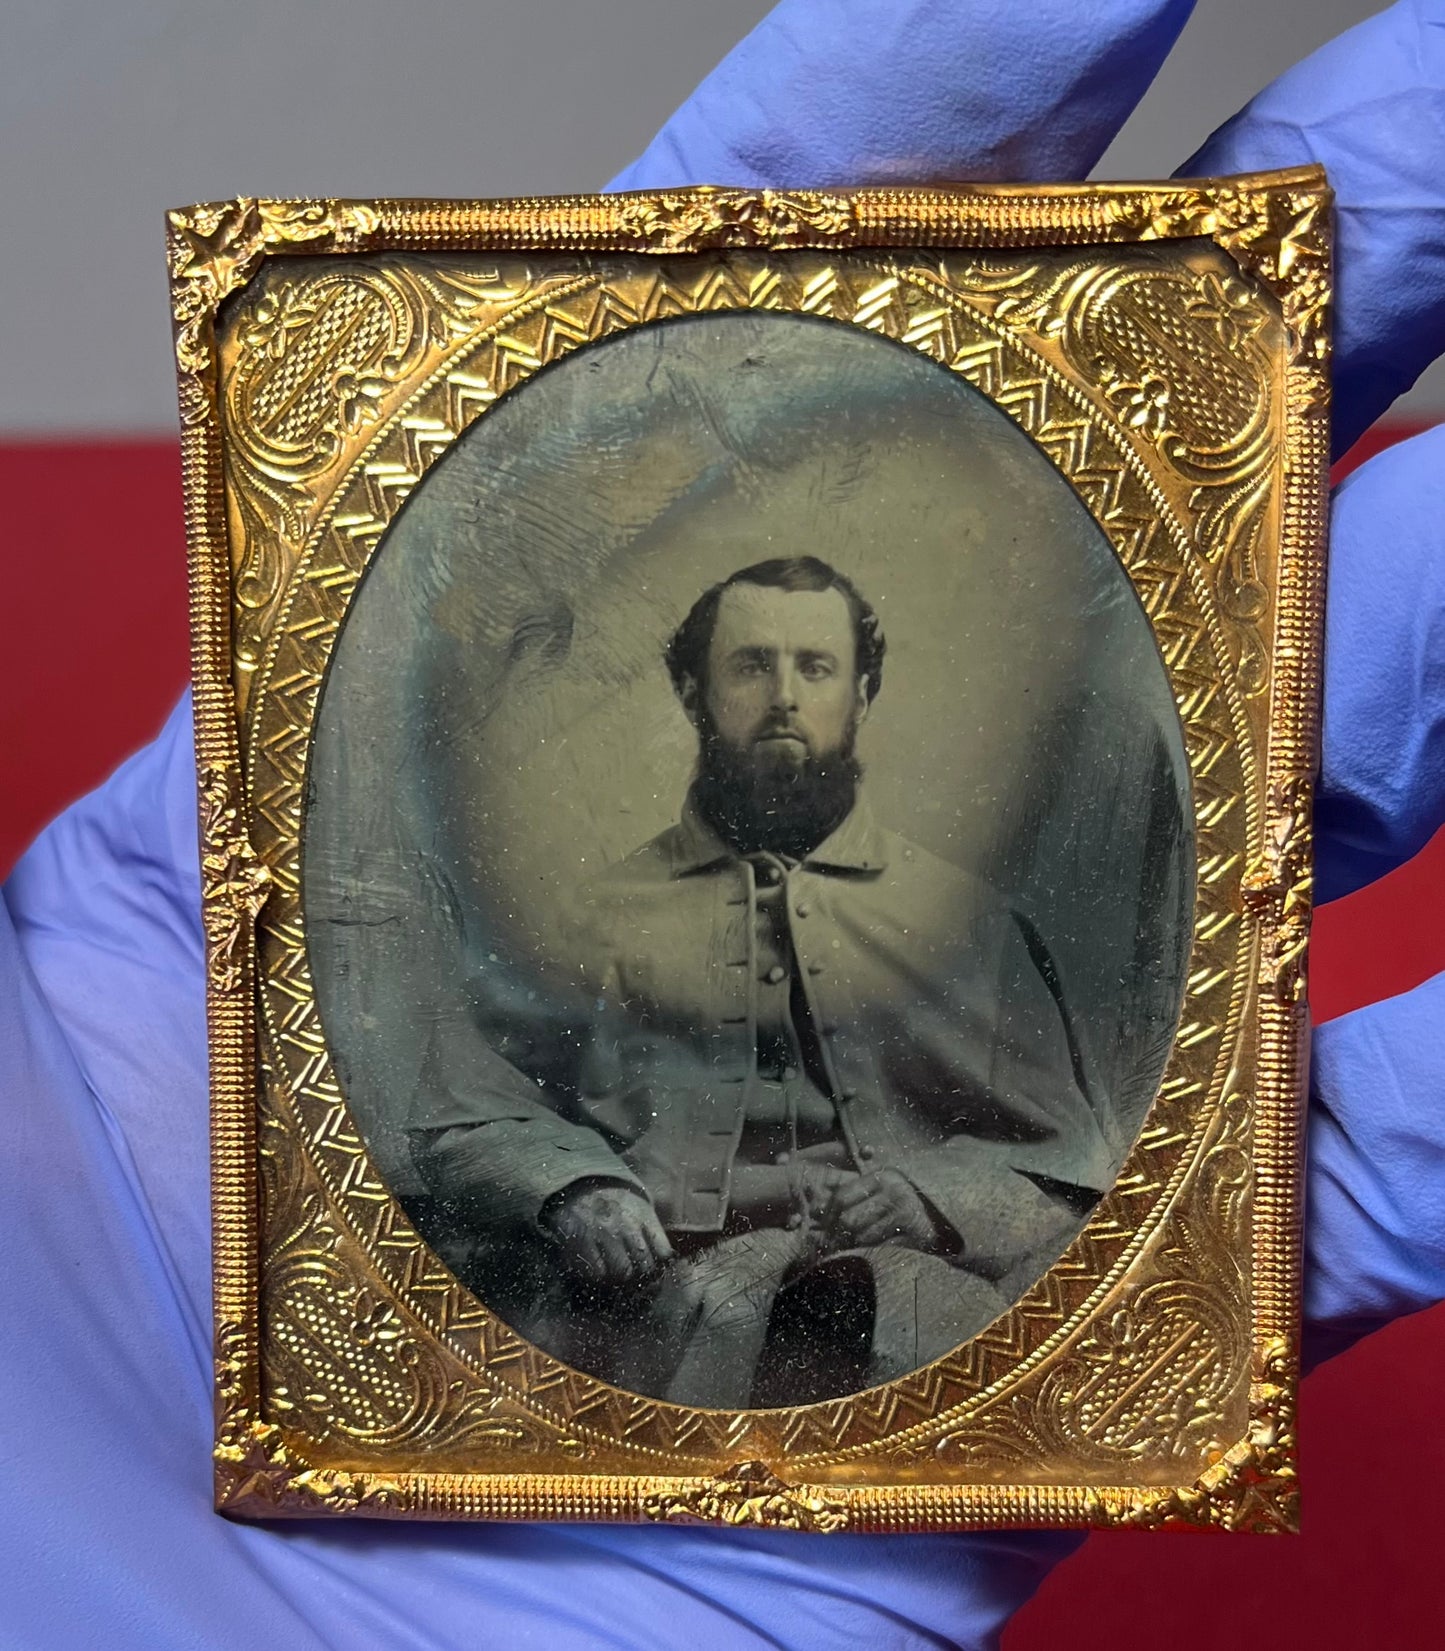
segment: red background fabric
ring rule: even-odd
[[[1436,1570],[1436,1485],[1445,1475],[1445,1436],[1437,1406],[1438,1377],[1445,1360],[1445,1307],[1397,1325],[1319,1371],[1305,1385],[1300,1412],[1304,1536],[1280,1540],[1101,1532],[1055,1573],[1004,1635],[1004,1651],[1123,1651],[1164,1645],[1171,1651],[1218,1651],[1258,1642],[1278,1651],[1356,1651],[1361,1644],[1410,1647],[1436,1643],[1442,1619]],[[173,442],[0,444],[0,492],[10,501],[0,685],[0,875],[50,817],[93,786],[157,730],[187,680],[186,599],[178,453]],[[1417,859],[1376,886],[1321,910],[1316,923],[1311,1002],[1319,1021],[1408,988],[1445,967],[1445,837],[1444,832]],[[1396,426],[1368,437],[1353,459],[1405,432]]]

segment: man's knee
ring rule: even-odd
[[[686,1317],[695,1332],[708,1333],[723,1333],[752,1326],[768,1311],[777,1288],[776,1281],[747,1281],[714,1272],[704,1276],[691,1275],[680,1282],[677,1299],[679,1312]]]
[[[859,1390],[864,1384],[874,1333],[876,1302],[872,1273],[864,1256],[833,1257],[807,1271],[782,1290],[772,1311],[754,1390],[754,1402],[762,1407],[819,1402]]]

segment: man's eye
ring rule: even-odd
[[[766,662],[760,659],[744,659],[736,663],[736,674],[747,676],[757,676],[765,673],[767,669]]]
[[[815,681],[824,679],[833,675],[833,668],[828,662],[820,660],[804,662],[800,667],[801,674],[808,680]]]

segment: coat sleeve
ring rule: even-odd
[[[1047,948],[1030,922],[1015,912],[1002,910],[974,929],[971,948],[976,965],[953,1007],[952,1026],[936,1035],[946,1051],[934,1066],[948,1065],[952,1103],[948,1131],[937,1145],[912,1147],[894,1161],[958,1238],[960,1263],[994,1280],[1045,1264],[1060,1252],[1117,1173],[1118,1163],[1101,1118],[1108,1106],[1093,1076],[1086,1028],[1075,1025]]]
[[[565,1014],[518,1014],[506,1029],[484,1028],[485,1016],[459,1009],[434,1021],[410,1114],[409,1135],[416,1168],[451,1217],[477,1232],[536,1225],[544,1203],[577,1180],[603,1179],[645,1190],[600,1131],[567,1117],[580,1037]]]

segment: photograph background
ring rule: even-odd
[[[766,9],[767,0],[537,0],[523,8],[482,0],[309,0],[10,0],[0,64],[0,209],[16,231],[0,241],[0,485],[9,506],[2,537],[8,611],[22,615],[0,655],[0,870],[8,867],[45,822],[154,734],[187,680],[186,589],[161,223],[165,207],[237,193],[498,195],[598,187],[642,150],[658,123]],[[1038,1651],[1064,1642],[1077,1651],[1234,1651],[1241,1623],[1266,1624],[1275,1651],[1338,1651],[1428,1643],[1440,1618],[1435,1485],[1445,1474],[1437,1385],[1445,1354],[1445,1307],[1396,1325],[1321,1369],[1303,1387],[1305,1536],[1284,1542],[1099,1533],[1056,1572],[1005,1633],[1005,1651]],[[1375,0],[1204,0],[1160,76],[1100,167],[1102,177],[1167,174],[1248,97],[1304,53],[1382,6]],[[1445,834],[1405,868],[1317,914],[1310,995],[1317,1020],[1405,990],[1445,967]],[[1439,366],[1362,441],[1354,460],[1445,416],[1445,373]],[[1384,1438],[1411,1441],[1406,1476]]]
[[[312,978],[340,1080],[377,1163],[401,1197],[415,1188],[401,1130],[430,1024],[459,974],[514,970],[519,991],[531,965],[571,974],[557,943],[571,929],[577,888],[678,820],[697,746],[662,663],[667,640],[705,588],[766,557],[817,553],[853,579],[878,612],[888,643],[882,686],[859,735],[866,797],[880,823],[996,886],[1033,917],[1055,956],[1071,1011],[1086,1022],[1124,1138],[1132,1139],[1160,1073],[1188,956],[1192,891],[1180,840],[1190,784],[1173,694],[1148,622],[1108,541],[1045,455],[966,381],[898,343],[827,320],[737,313],[676,320],[619,334],[539,372],[477,421],[416,487],[377,550],[337,640],[317,712],[302,860]]]

